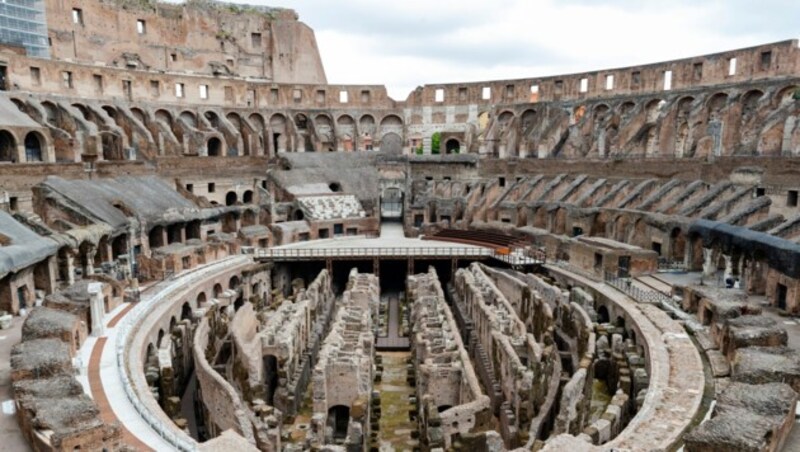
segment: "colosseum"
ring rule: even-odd
[[[10,451],[486,451],[602,451],[771,452],[800,450],[800,306],[800,42],[791,40],[653,64],[557,76],[420,86],[401,101],[390,97],[384,85],[329,85],[314,33],[292,9],[235,5],[206,0],[166,3],[155,0],[3,0],[0,8],[0,449]]]

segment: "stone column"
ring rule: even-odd
[[[89,284],[87,289],[90,295],[90,312],[92,320],[91,323],[91,335],[94,337],[99,337],[105,334],[104,322],[105,310],[103,294],[103,284],[94,282]]]
[[[75,282],[75,267],[74,263],[75,257],[75,253],[71,250],[67,250],[66,255],[66,270],[67,276],[66,274],[67,282],[68,286],[72,286]]]
[[[703,247],[703,276],[713,276],[716,272],[716,266],[714,260],[714,251],[711,249]]]
[[[84,273],[85,276],[90,276],[94,274],[94,259],[97,252],[96,247],[90,247],[86,253],[86,263]]]

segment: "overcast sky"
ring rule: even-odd
[[[416,86],[440,82],[454,82],[542,76],[649,63],[800,37],[800,0],[616,0],[602,1],[580,0],[335,0],[233,0],[238,3],[260,4],[293,8],[299,13],[300,19],[314,29],[329,83],[339,84],[384,84],[393,98],[403,100]]]

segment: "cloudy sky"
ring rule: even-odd
[[[385,84],[393,98],[403,100],[417,86],[429,83],[471,81],[542,76],[655,62],[800,37],[800,0],[614,0],[602,1],[580,0],[335,0],[233,0],[239,3],[263,4],[293,8],[315,31],[329,83],[350,84]]]

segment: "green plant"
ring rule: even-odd
[[[415,150],[416,154],[418,155],[422,155],[423,153],[423,147],[421,143]]]
[[[431,153],[434,154],[440,154],[441,140],[441,133],[439,132],[434,132],[431,138]]]

